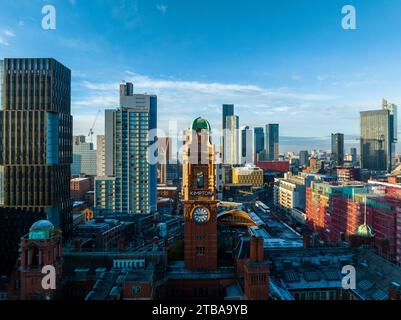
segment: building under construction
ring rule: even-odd
[[[312,183],[306,192],[306,211],[307,223],[311,229],[318,233],[322,240],[334,245],[344,241],[350,241],[351,237],[357,234],[368,237],[374,238],[373,245],[385,256],[389,259],[401,263],[401,187],[394,185],[372,182],[366,184],[336,185],[325,183]]]

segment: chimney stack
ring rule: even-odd
[[[253,261],[263,261],[264,257],[263,246],[264,242],[262,237],[258,237],[252,236],[250,242],[250,260]]]

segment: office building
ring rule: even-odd
[[[105,160],[105,136],[103,135],[98,135],[97,138],[97,176],[102,176],[106,175]]]
[[[298,174],[300,175],[293,175],[290,173],[286,173],[283,178],[275,178],[274,195],[274,201],[275,205],[281,208],[286,210],[291,213],[293,209],[298,209],[304,212],[305,208],[306,188],[310,186],[311,182],[315,179],[319,179],[315,175],[311,174],[303,173]]]
[[[354,147],[350,149],[351,161],[354,166],[358,160],[357,153],[357,148]]]
[[[5,59],[0,64],[2,88],[0,88],[1,94],[0,126],[2,130],[0,137],[0,219],[1,223],[0,238],[1,245],[0,254],[2,260],[0,272],[7,272],[9,267],[15,265],[18,249],[18,239],[28,232],[30,225],[40,219],[49,219],[56,228],[62,228],[65,238],[70,235],[72,224],[70,192],[70,184],[72,153],[72,117],[70,112],[71,92],[71,70],[53,59],[24,59]]]
[[[331,159],[334,165],[337,166],[342,166],[344,162],[344,134],[340,133],[336,133],[331,135]]]
[[[88,175],[95,176],[97,173],[97,151],[95,150],[92,142],[86,142],[86,137],[82,135],[73,137],[73,160],[71,168],[71,175],[77,175],[82,173]]]
[[[243,164],[250,163],[254,163],[254,145],[253,130],[250,129],[248,125],[241,130],[241,163]]]
[[[106,175],[115,177],[115,208],[116,212],[124,214],[149,213],[156,211],[157,185],[157,164],[148,162],[151,157],[149,145],[156,143],[156,138],[152,141],[148,141],[148,131],[157,129],[157,98],[155,95],[139,94],[133,94],[133,83],[120,84],[120,107],[115,110],[106,110],[105,137],[105,147],[106,155],[105,159]]]
[[[224,133],[224,140],[225,142],[223,154],[224,164],[230,164],[235,165],[240,164],[241,160],[240,146],[239,129],[239,117],[235,115],[226,117],[226,127]]]
[[[299,166],[302,167],[306,166],[305,167],[309,166],[309,155],[308,151],[304,150],[303,150],[299,152]]]
[[[277,124],[268,124],[265,128],[265,159],[263,160],[270,161],[278,161],[279,159],[279,125]]]
[[[226,118],[229,116],[233,116],[234,114],[234,105],[232,104],[223,104],[222,106],[223,110],[222,115],[222,126],[223,130],[226,129]]]
[[[253,188],[254,187],[259,187],[263,186],[263,171],[262,169],[250,164],[248,164],[243,167],[237,167],[232,169],[232,178],[233,184],[251,184]]]
[[[391,171],[394,165],[395,151],[395,144],[397,141],[397,123],[396,119],[397,113],[397,106],[390,104],[385,100],[383,100],[382,110],[364,111],[360,113],[361,118],[360,131],[361,129],[360,153],[361,167],[367,169],[374,171]]]
[[[264,149],[264,131],[263,127],[255,127],[254,130],[254,161],[262,160],[258,158],[263,151]]]
[[[225,155],[224,153],[226,149],[225,146],[225,133],[227,121],[227,117],[235,115],[234,114],[234,105],[232,104],[223,104],[222,107],[222,131],[223,129],[222,137],[222,141],[223,159],[224,164],[225,162]]]

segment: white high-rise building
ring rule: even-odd
[[[247,126],[245,126],[241,131],[241,160],[242,164],[250,164],[254,163],[254,131]]]
[[[239,127],[239,117],[235,115],[226,117],[226,127],[224,131],[224,153],[223,151],[224,157],[224,163],[229,164],[236,165],[241,164],[240,142]]]
[[[106,175],[105,168],[105,136],[103,135],[98,135],[97,138],[97,176],[104,176]]]

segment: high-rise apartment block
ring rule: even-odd
[[[102,176],[106,175],[105,160],[106,157],[105,152],[105,136],[103,135],[98,135],[97,138],[97,171],[97,176]]]
[[[115,176],[115,191],[114,195],[115,207],[115,212],[123,214],[150,213],[156,211],[157,185],[157,170],[156,163],[151,161],[150,145],[156,143],[156,137],[151,141],[148,140],[149,131],[157,129],[157,98],[155,95],[139,94],[133,94],[133,83],[120,84],[120,107],[115,110],[105,110],[105,172],[106,176]],[[96,197],[100,194],[96,190]]]

